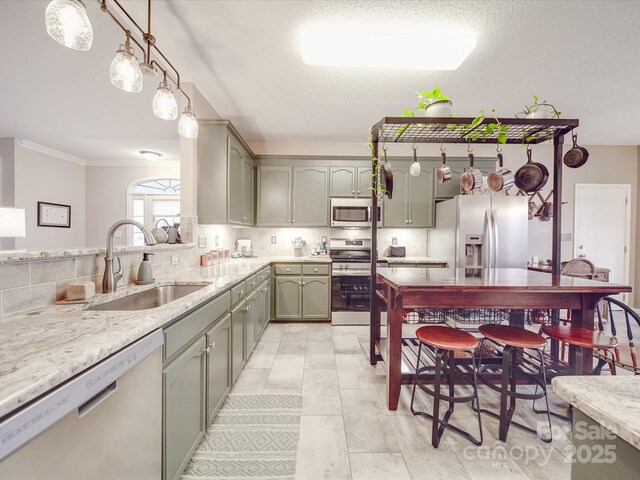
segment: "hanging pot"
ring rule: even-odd
[[[488,188],[492,191],[497,192],[510,189],[514,184],[514,174],[508,169],[503,167],[503,156],[499,150],[497,154],[499,162],[499,171],[490,173],[487,180]]]
[[[528,159],[527,164],[522,166],[516,171],[515,178],[515,186],[526,193],[533,193],[543,188],[548,181],[549,175],[548,169],[543,164],[532,161],[532,153],[531,148],[527,148],[527,155]]]
[[[542,207],[540,216],[539,217],[540,220],[546,222],[550,221],[553,216],[553,204],[550,202],[545,202]]]
[[[156,223],[155,228],[151,231],[152,235],[158,243],[166,243],[169,237],[168,233],[169,225],[168,221],[164,219],[159,219]],[[166,227],[160,227],[157,225],[161,222],[166,222]]]
[[[577,134],[572,134],[573,146],[570,150],[566,152],[563,158],[563,161],[565,165],[571,168],[578,168],[584,165],[588,159],[589,153],[586,148],[577,145]]]
[[[436,172],[439,183],[443,184],[444,183],[451,180],[452,176],[452,172],[450,167],[446,163],[446,155],[445,151],[441,151],[442,160],[442,164],[440,168],[438,168]]]
[[[460,182],[461,186],[465,192],[469,192],[473,190],[477,189],[481,187],[483,183],[483,177],[481,171],[478,169],[474,168],[474,155],[470,151],[469,155],[470,163],[470,169],[462,174]]]
[[[387,158],[386,152],[386,148],[383,148],[383,161],[381,165],[382,175],[384,179],[384,185],[385,193],[389,199],[392,199],[393,185],[393,174],[391,165]]]

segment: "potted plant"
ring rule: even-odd
[[[559,111],[551,104],[546,100],[539,101],[539,96],[533,95],[533,105],[525,105],[524,110],[515,114],[516,118],[521,118],[521,116],[531,119],[545,119],[560,118],[561,112]]]
[[[452,103],[447,95],[443,95],[441,89],[437,86],[430,91],[417,92],[419,99],[417,108],[424,110],[425,117],[447,117],[452,116]]]

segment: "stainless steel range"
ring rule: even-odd
[[[331,297],[332,325],[368,325],[370,320],[370,272],[371,250],[371,239],[367,238],[358,239],[338,238],[331,238],[329,244],[329,253],[332,260],[332,284]]]

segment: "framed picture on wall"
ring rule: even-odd
[[[48,227],[70,228],[71,224],[71,206],[67,205],[37,201],[37,226]]]

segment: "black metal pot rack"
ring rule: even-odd
[[[378,211],[378,197],[379,173],[376,167],[380,143],[443,144],[498,144],[498,128],[488,135],[478,135],[486,124],[499,123],[508,127],[506,144],[538,144],[548,141],[553,141],[554,151],[553,174],[553,188],[554,194],[552,228],[552,273],[559,276],[561,267],[561,220],[563,153],[564,136],[580,125],[578,119],[547,119],[501,118],[486,117],[474,126],[472,117],[385,117],[371,127],[370,141],[372,146],[372,211]],[[377,253],[377,236],[378,222],[377,215],[372,215],[371,242],[372,247],[371,264],[371,338],[375,337],[373,316],[378,300],[376,293]],[[376,357],[375,344],[372,340],[370,347],[370,358],[373,365]],[[558,348],[552,345],[552,352]]]

